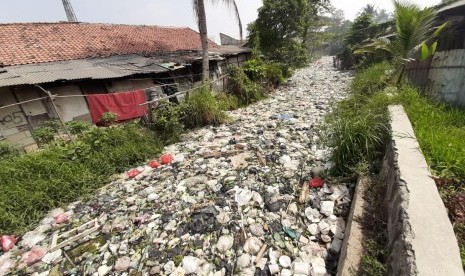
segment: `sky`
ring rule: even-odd
[[[197,31],[197,27],[192,8],[192,0],[70,0],[79,21],[83,22],[100,23],[135,24],[170,26],[187,26]],[[65,21],[66,17],[61,0],[0,0],[0,23],[25,22],[50,22]],[[232,10],[223,4],[216,5],[208,4],[207,8],[208,28],[209,36],[219,43],[219,32],[239,37],[238,28]],[[367,4],[373,4],[380,8],[387,9],[390,13],[393,9],[391,0],[380,1],[372,0],[332,0],[334,6],[344,11],[347,19],[353,20],[361,9]],[[262,4],[262,0],[236,0],[245,29],[247,24],[255,20],[257,16],[257,10]],[[423,7],[437,4],[441,0],[411,0]]]

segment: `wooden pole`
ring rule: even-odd
[[[69,138],[70,140],[74,142],[74,140],[68,129],[65,124],[63,120],[54,101],[53,96],[49,91],[36,84],[35,86],[45,93],[47,94],[51,101],[52,105],[53,108],[56,115],[60,121],[63,127],[65,132]]]

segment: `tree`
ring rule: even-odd
[[[325,3],[330,3],[326,0],[289,0],[285,1],[279,0],[264,0],[263,5],[259,10],[258,18],[253,24],[249,25],[249,40],[254,48],[258,49],[268,59],[286,64],[291,67],[298,67],[303,65],[307,62],[308,56],[307,37],[315,23],[316,16],[322,9]]]
[[[205,0],[193,0],[193,7],[196,17],[199,29],[199,31],[202,47],[202,69],[203,81],[205,82],[209,80],[209,43],[207,25],[207,21],[205,9]],[[232,7],[236,17],[240,31],[241,41],[243,36],[242,24],[237,4],[235,0],[209,0],[215,4],[222,2],[230,7]]]
[[[395,11],[395,37],[392,41],[385,38],[378,38],[371,41],[371,42],[356,50],[354,54],[363,54],[388,55],[395,59],[396,63],[403,64],[407,58],[413,58],[417,53],[421,46],[423,52],[429,51],[427,44],[431,43],[431,52],[434,53],[437,43],[435,41],[440,33],[447,25],[447,22],[435,30],[434,29],[437,13],[433,8],[421,8],[414,4],[408,3],[402,3],[398,1],[394,1]]]

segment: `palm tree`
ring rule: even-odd
[[[431,44],[432,49],[431,53],[435,52],[435,46],[438,43],[434,41],[440,33],[447,25],[446,23],[434,30],[437,14],[433,8],[427,8],[423,9],[412,3],[402,3],[398,1],[394,1],[395,11],[395,37],[392,41],[386,38],[376,38],[369,43],[354,51],[355,54],[362,54],[387,55],[392,57],[402,65],[408,59],[414,57],[418,52],[420,45],[423,53],[428,48],[427,44]]]
[[[209,52],[208,48],[209,44],[207,26],[207,22],[205,8],[205,0],[193,0],[193,7],[196,18],[198,23],[200,36],[202,45],[202,68],[203,80],[204,82],[209,80]],[[236,17],[238,24],[240,32],[241,42],[243,38],[243,30],[239,12],[237,4],[235,0],[210,0],[211,2],[216,4],[222,2],[230,7],[232,7]]]

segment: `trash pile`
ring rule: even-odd
[[[42,220],[36,229],[21,237],[2,236],[1,243],[4,253],[0,257],[0,274],[65,275],[279,275],[328,275],[335,274],[345,232],[345,218],[350,208],[353,183],[341,183],[325,178],[324,171],[333,165],[327,161],[329,150],[322,146],[316,126],[330,109],[329,104],[345,97],[350,75],[333,70],[331,58],[324,58],[320,62],[298,71],[288,83],[268,99],[246,108],[230,112],[233,123],[216,127],[207,127],[193,131],[185,135],[182,142],[167,147],[164,155],[126,173],[102,189],[97,190],[93,198],[71,204],[65,209],[54,210]]]

